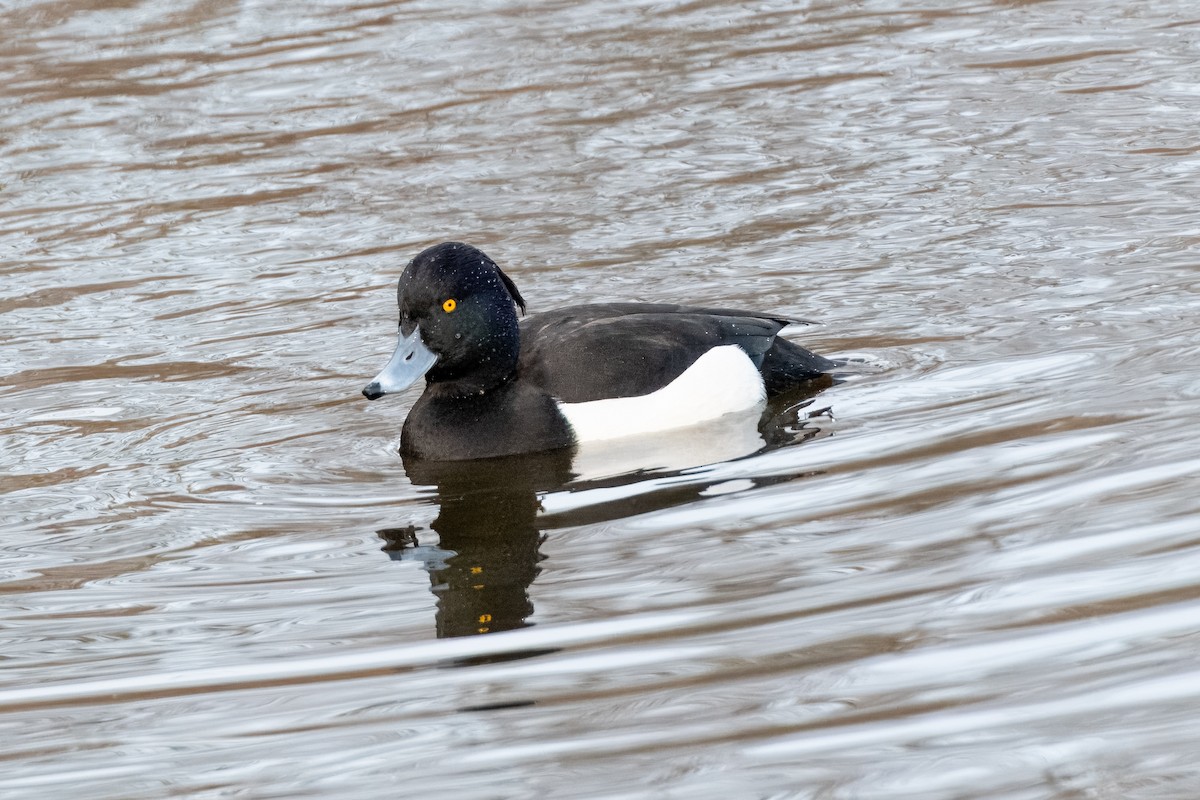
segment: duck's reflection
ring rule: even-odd
[[[663,481],[692,468],[750,455],[819,436],[829,409],[811,410],[813,398],[830,383],[826,378],[773,402],[762,415],[724,419],[702,431],[683,431],[652,439],[626,440],[577,452],[567,450],[524,456],[461,462],[436,462],[404,457],[404,467],[413,484],[435,487],[439,514],[430,526],[438,535],[437,547],[421,542],[421,532],[412,526],[378,531],[391,558],[421,560],[428,571],[437,601],[437,637],[442,638],[494,632],[524,627],[534,611],[528,589],[540,570],[540,548],[546,530],[609,520],[695,501],[719,478],[706,482],[700,473],[683,482]],[[550,492],[569,494],[592,492],[596,500],[561,504],[568,508],[543,515],[541,497]],[[795,479],[796,475],[773,476],[752,482],[762,484]]]
[[[430,526],[439,536],[439,548],[421,548],[420,533],[411,528],[379,531],[392,558],[420,558],[428,569],[437,604],[437,634],[440,638],[508,630],[524,626],[533,612],[527,591],[539,570],[541,534],[538,527],[539,493],[558,487],[570,480],[571,451],[558,451],[538,455],[463,462],[433,462],[405,457],[405,470],[414,484],[436,486],[439,514]]]

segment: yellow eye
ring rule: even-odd
[[[442,305],[443,310],[447,313],[453,312],[456,308],[457,304],[455,299],[451,298],[444,301]]]

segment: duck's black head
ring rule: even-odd
[[[519,336],[516,307],[524,311],[524,301],[513,283],[485,253],[464,243],[448,242],[424,250],[408,264],[399,279],[400,342],[389,364],[362,392],[369,400],[408,387],[423,375],[429,384],[454,395],[478,394],[499,385],[514,374],[519,354]]]

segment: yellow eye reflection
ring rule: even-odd
[[[457,304],[455,299],[451,298],[444,301],[442,305],[443,310],[447,313],[453,312],[456,308]]]

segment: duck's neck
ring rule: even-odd
[[[451,358],[437,363],[426,375],[428,393],[435,398],[453,399],[484,395],[506,384],[515,377],[520,353],[520,334],[514,317],[511,326],[502,326],[483,342],[475,344],[468,357]]]
[[[467,376],[453,380],[427,382],[426,393],[430,395],[432,399],[460,400],[474,397],[481,397],[500,388],[516,376],[515,365],[507,373],[491,372],[484,374],[476,371]]]

